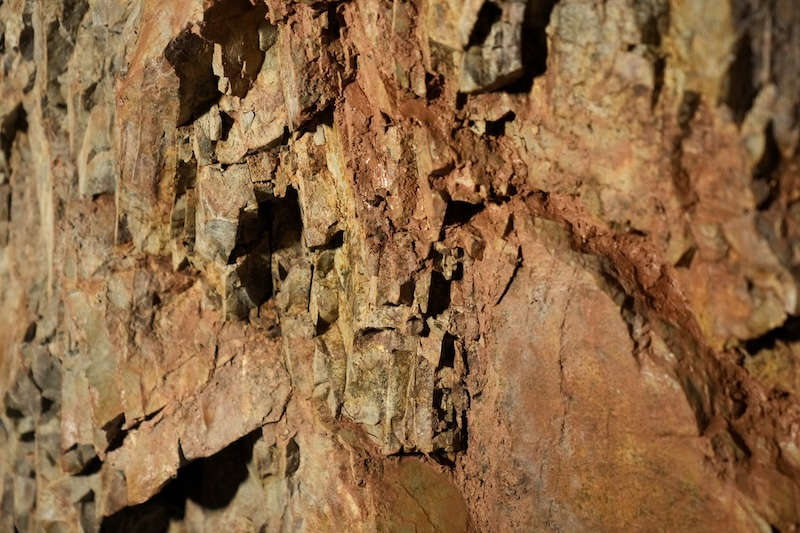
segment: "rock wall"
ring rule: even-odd
[[[442,531],[795,531],[800,524],[800,77],[800,8],[788,0],[0,0],[0,530],[5,531]]]

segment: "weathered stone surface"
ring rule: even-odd
[[[800,268],[800,13],[791,0],[349,0],[0,0],[0,504],[0,531],[37,531],[794,531],[800,523],[800,330],[798,302]]]
[[[524,71],[522,46],[524,15],[526,3],[522,1],[508,1],[501,3],[502,8],[491,2],[485,2],[478,14],[476,25],[471,31],[462,63],[460,89],[464,94],[498,89],[514,81],[523,75]]]

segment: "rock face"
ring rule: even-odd
[[[795,531],[800,525],[800,104],[800,10],[789,0],[0,0],[0,531],[399,531]]]

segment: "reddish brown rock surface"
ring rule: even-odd
[[[795,531],[800,525],[800,77],[800,12],[791,0],[324,0],[0,0],[0,531],[31,531]]]

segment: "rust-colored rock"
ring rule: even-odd
[[[0,0],[0,464],[0,531],[443,531],[795,531],[800,525],[800,83],[800,12],[791,0],[291,0]]]

